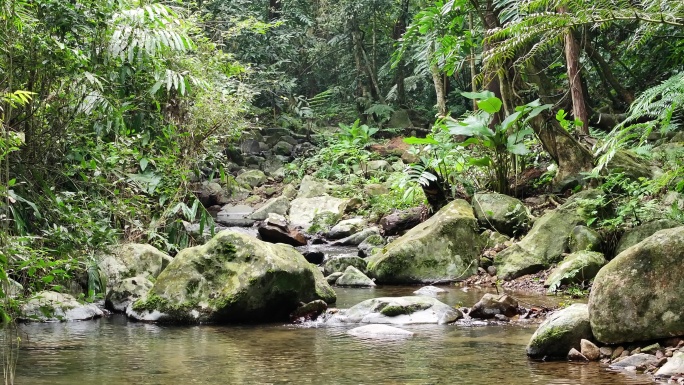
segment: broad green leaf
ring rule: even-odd
[[[469,99],[477,99],[479,100],[488,99],[492,97],[495,97],[494,93],[490,91],[483,91],[481,92],[462,92],[461,95]]]
[[[404,138],[404,142],[411,145],[427,145],[429,144],[436,145],[440,143],[434,139],[430,137],[422,138],[412,137],[408,137],[410,138]]]
[[[487,127],[486,122],[481,119],[481,117],[475,116],[470,116],[461,121],[462,122],[447,121],[446,124],[451,135],[480,136],[488,137],[495,134]]]
[[[508,152],[509,152],[516,155],[525,155],[529,153],[530,152],[528,148],[526,147],[524,143],[516,143],[514,144],[508,143],[507,148]]]
[[[492,165],[492,161],[490,157],[486,156],[485,157],[479,158],[474,158],[476,157],[471,158],[468,160],[468,164],[480,167],[488,167]]]
[[[504,131],[508,130],[509,126],[514,123],[518,120],[521,114],[520,110],[508,116],[501,124],[502,128]]]
[[[146,170],[148,163],[149,162],[147,158],[141,158],[139,162],[140,164],[141,171],[145,172],[144,171]]]
[[[477,104],[480,109],[491,114],[499,112],[502,106],[502,102],[499,98],[495,97],[491,97],[486,99],[478,101]]]

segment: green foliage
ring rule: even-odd
[[[533,132],[528,126],[528,122],[543,111],[549,109],[551,105],[543,105],[536,101],[517,107],[515,112],[511,114],[499,124],[492,124],[495,120],[495,115],[500,112],[503,102],[488,91],[479,93],[464,92],[463,96],[477,101],[478,111],[460,120],[446,119],[438,120],[435,126],[436,132],[427,138],[407,138],[406,143],[423,146],[419,152],[432,154],[431,158],[422,160],[423,165],[415,169],[414,175],[418,177],[414,180],[426,186],[430,180],[436,180],[423,173],[427,170],[436,170],[443,180],[453,187],[456,176],[472,167],[479,168],[489,175],[489,185],[496,191],[508,194],[508,179],[515,170],[517,161],[530,152],[525,142],[526,138],[533,136]],[[464,147],[471,150],[469,154],[465,152]]]

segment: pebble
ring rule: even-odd
[[[567,357],[569,361],[588,361],[587,357],[586,357],[581,353],[574,348],[572,348],[569,352]]]
[[[581,350],[581,354],[591,361],[595,361],[599,359],[600,355],[599,348],[595,344],[588,340],[582,339],[580,342]]]
[[[599,349],[600,354],[602,358],[611,357],[613,353],[613,349],[612,348],[608,346],[604,346]]]
[[[624,347],[620,346],[618,346],[613,352],[611,356],[612,359],[615,359],[622,356],[622,354],[624,351],[625,350]]]

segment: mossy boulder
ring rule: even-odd
[[[539,359],[565,359],[569,351],[573,349],[581,350],[581,339],[593,340],[592,332],[589,321],[589,314],[587,305],[583,304],[573,304],[573,305],[553,313],[540,325],[531,338],[527,346],[527,355],[532,358]]]
[[[242,173],[235,178],[236,182],[241,185],[247,185],[253,188],[258,187],[264,184],[268,179],[264,172],[260,170],[249,170]]]
[[[19,319],[25,321],[51,322],[60,321],[62,322],[87,320],[103,316],[103,312],[95,304],[81,303],[72,296],[68,294],[51,291],[42,291],[32,296],[26,303],[21,306]]]
[[[382,251],[371,256],[368,265],[370,275],[376,278],[378,283],[430,283],[438,281],[454,281],[474,274],[478,267],[478,259],[483,242],[479,234],[477,221],[469,204],[463,200],[455,200],[444,207],[431,218],[415,227],[399,238],[387,245]]]
[[[358,245],[359,254],[358,255],[363,258],[369,257],[375,250],[379,250],[386,244],[386,240],[382,236],[378,234],[373,234],[365,239],[365,240]]]
[[[332,219],[333,223],[322,223],[325,224],[334,224],[344,213],[350,199],[337,198],[330,196],[318,196],[309,198],[297,198],[292,201],[290,207],[289,216],[291,224],[302,228],[305,230],[309,230],[315,222],[328,222],[325,220],[321,220],[321,218],[328,218]],[[321,225],[321,223],[316,224]]]
[[[607,261],[602,253],[589,251],[580,251],[567,255],[562,261],[551,273],[546,280],[544,285],[548,287],[548,293],[555,293],[560,286],[575,283],[579,283],[593,279],[601,268],[605,265]]]
[[[124,279],[139,276],[154,279],[161,273],[163,269],[173,261],[173,258],[150,245],[146,244],[129,243],[122,245],[117,248],[110,254],[101,259],[98,265],[100,269],[106,276],[108,289],[115,287]]]
[[[369,287],[376,286],[372,279],[371,279],[358,269],[353,266],[348,266],[345,270],[343,274],[337,279],[335,283],[337,286],[360,287]]]
[[[585,226],[579,225],[580,226],[575,226],[569,236],[568,243],[568,247],[571,253],[582,251],[599,251],[601,246],[601,239],[598,233],[594,230]]]
[[[575,226],[585,223],[581,203],[583,199],[589,199],[598,197],[600,193],[594,190],[588,190],[577,194],[568,199],[568,201],[557,209],[548,212],[536,220],[532,228],[526,236],[521,240],[497,255],[494,262],[500,277],[507,280],[514,279],[523,275],[535,273],[548,268],[562,259],[562,255],[568,250],[568,238]]]
[[[124,279],[107,292],[105,300],[105,305],[107,309],[119,312],[124,312],[130,304],[134,302],[138,299],[146,295],[153,284],[147,277],[141,276],[138,276]]]
[[[520,200],[503,194],[493,193],[481,193],[473,195],[473,206],[477,219],[481,226],[489,228],[510,236],[514,236],[527,231],[531,222],[531,218],[528,210]]]
[[[344,272],[348,266],[353,266],[363,272],[367,272],[367,261],[362,258],[352,254],[342,254],[340,255],[332,256],[328,258],[324,261],[323,266],[324,274],[329,275],[336,272]]]
[[[623,173],[628,177],[633,179],[644,178],[651,178],[658,168],[651,164],[651,162],[627,150],[621,150],[616,152],[607,165],[607,170],[611,173]]]
[[[329,321],[333,323],[362,323],[385,324],[444,324],[456,321],[464,315],[459,310],[447,305],[432,297],[420,296],[409,296],[405,297],[383,297],[366,300],[346,310],[341,312]]]
[[[651,221],[635,227],[626,231],[620,239],[616,247],[615,255],[618,255],[630,247],[637,244],[657,232],[661,230],[677,227],[681,225],[680,223],[669,219],[658,219],[660,220]]]
[[[589,299],[589,310],[592,329],[598,341],[610,344],[637,341],[643,341],[684,335],[684,251],[684,226],[671,229],[661,230],[638,244],[625,250],[600,270],[595,279]]]
[[[335,293],[325,280],[321,272],[292,247],[287,245],[266,243],[239,232],[226,230],[221,232],[204,245],[182,250],[158,278],[146,296],[135,302],[127,313],[133,318],[140,320],[181,323],[218,323],[283,321],[288,319],[288,315],[302,303],[320,299],[332,304],[335,300]]]

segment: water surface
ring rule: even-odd
[[[95,321],[72,323],[23,325],[22,330],[29,336],[20,350],[16,384],[125,384],[148,385],[194,384],[507,384],[650,384],[650,377],[608,372],[597,364],[540,363],[527,360],[523,349],[537,325],[505,325],[472,327],[447,325],[406,326],[417,335],[409,339],[382,341],[361,339],[347,335],[345,331],[354,326],[300,326],[277,324],[254,326],[165,326],[128,322],[125,317],[118,315]],[[418,287],[383,287],[372,289],[338,289],[338,307],[346,308],[370,297],[408,295]],[[467,292],[451,287],[448,294],[438,297],[447,304],[470,306],[482,296],[482,292],[473,290]],[[523,296],[520,301],[536,303],[556,300]]]

